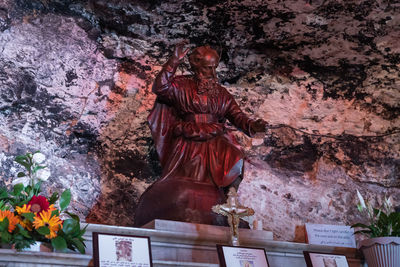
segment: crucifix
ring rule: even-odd
[[[240,218],[248,216],[254,215],[254,210],[250,208],[240,205],[238,201],[238,197],[236,191],[234,187],[231,187],[228,194],[227,203],[223,204],[216,205],[212,207],[212,211],[223,216],[227,216],[230,227],[231,237],[231,245],[236,246],[240,246],[239,237],[239,232],[238,230]]]

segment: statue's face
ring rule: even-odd
[[[205,79],[209,79],[216,78],[216,74],[215,70],[218,65],[218,60],[213,53],[206,53],[198,65],[195,71],[196,75],[200,78]]]

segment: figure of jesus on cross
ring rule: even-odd
[[[216,205],[212,207],[212,211],[223,216],[227,216],[230,227],[231,235],[231,244],[234,246],[240,246],[239,237],[239,230],[238,232],[240,218],[248,216],[254,215],[254,210],[250,208],[245,207],[239,204],[237,194],[235,188],[231,187],[228,194],[227,203],[223,204]]]

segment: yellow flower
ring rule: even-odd
[[[24,204],[22,207],[17,207],[15,208],[18,214],[20,215],[24,213],[30,213],[31,205]]]
[[[57,216],[51,216],[51,211],[50,209],[46,211],[43,211],[35,217],[35,219],[33,223],[33,226],[37,229],[44,226],[48,227],[50,231],[50,234],[49,234],[44,237],[51,239],[56,237],[57,235],[56,231],[62,229],[62,220]]]
[[[17,207],[15,208],[19,216],[19,224],[23,227],[29,231],[32,231],[32,222],[25,218],[24,215],[26,213],[30,213],[31,211],[31,205],[24,204],[22,207]]]
[[[17,223],[18,225],[19,219],[12,212],[8,210],[2,211],[0,209],[0,222],[1,222],[6,218],[8,219],[9,223],[8,228],[8,232],[10,232],[10,233],[15,229],[16,225]]]

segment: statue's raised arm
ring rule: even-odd
[[[152,91],[160,97],[167,101],[170,97],[169,93],[170,93],[172,78],[174,77],[176,70],[180,63],[189,51],[189,48],[183,49],[187,42],[184,41],[176,45],[173,55],[170,58],[164,65],[160,72],[157,76],[153,84]]]

